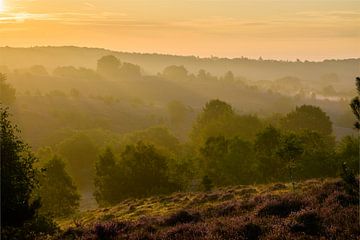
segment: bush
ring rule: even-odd
[[[294,232],[302,232],[311,235],[320,235],[322,231],[322,222],[321,218],[316,211],[312,210],[308,210],[310,211],[306,211],[300,212],[300,213],[296,218],[296,222],[295,224],[291,226],[291,231]]]
[[[296,197],[289,195],[288,196],[282,197],[280,199],[272,200],[268,201],[270,202],[265,203],[265,206],[259,210],[258,215],[261,216],[271,216],[286,217],[292,213],[292,212],[296,212],[302,209],[305,205],[303,201]]]
[[[263,231],[261,227],[259,225],[252,223],[248,223],[242,227],[240,233],[244,238],[244,239],[255,240],[259,239]]]
[[[192,214],[184,210],[182,210],[170,216],[169,218],[165,219],[164,224],[169,226],[173,226],[180,223],[185,223],[196,222],[200,220],[200,215],[198,214]]]
[[[94,234],[95,232],[96,239],[106,240],[110,240],[116,237],[117,235],[117,224],[116,224],[112,222],[110,222],[103,224],[99,223],[95,225],[94,230]]]

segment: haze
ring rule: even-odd
[[[98,47],[122,51],[139,52],[151,52],[184,55],[234,57],[244,56],[252,58],[281,59],[321,60],[329,58],[333,59],[359,57],[360,45],[360,2],[343,0],[321,1],[291,1],[287,0],[271,1],[230,1],[207,0],[189,1],[174,1],[156,0],[152,1],[78,0],[49,1],[41,0],[14,1],[2,0],[0,4],[0,46],[22,47],[52,45],[60,46],[67,45]]]

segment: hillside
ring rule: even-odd
[[[177,193],[167,196],[160,196],[143,199],[131,199],[124,201],[113,207],[101,208],[81,213],[76,216],[58,221],[64,231],[58,239],[217,239],[358,239],[360,232],[358,221],[359,211],[358,204],[358,198],[347,194],[345,183],[334,178],[324,180],[310,180],[296,183],[293,191],[291,184],[280,183],[265,185],[254,185],[250,186],[242,185],[215,189],[211,192]]]
[[[146,74],[155,74],[162,71],[166,66],[173,65],[182,65],[192,73],[196,74],[201,69],[205,69],[212,74],[219,76],[230,70],[236,75],[243,76],[252,80],[266,80],[280,78],[287,76],[295,76],[310,82],[316,81],[324,75],[335,73],[346,86],[351,86],[352,82],[347,80],[352,78],[357,74],[360,61],[360,59],[326,60],[319,62],[303,61],[290,62],[292,61],[262,60],[249,59],[244,57],[236,58],[219,58],[215,57],[207,58],[202,58],[194,56],[180,56],[151,53],[135,53],[121,52],[104,49],[66,46],[62,47],[55,47],[49,46],[47,47],[15,48],[9,47],[0,47],[0,66],[3,65],[13,68],[26,68],[35,65],[42,65],[48,68],[53,69],[59,66],[68,66],[85,67],[94,69],[96,66],[96,61],[103,56],[108,55],[113,55],[117,57],[122,61],[133,63],[142,66],[143,70]]]

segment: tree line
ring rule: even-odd
[[[253,115],[239,115],[231,105],[223,101],[216,99],[208,102],[204,107],[193,126],[189,142],[182,144],[174,142],[168,146],[169,138],[165,138],[164,143],[155,144],[151,141],[134,141],[119,148],[109,144],[94,162],[85,164],[77,169],[86,175],[86,168],[93,168],[95,189],[94,195],[99,205],[111,205],[127,198],[136,198],[168,193],[176,191],[201,190],[208,190],[213,186],[240,184],[262,183],[278,181],[294,181],[311,178],[337,176],[344,161],[357,175],[359,162],[358,155],[359,138],[348,136],[337,144],[332,134],[332,125],[328,116],[318,107],[307,105],[300,106],[276,122],[268,123]],[[46,162],[40,162],[25,142],[20,138],[18,129],[10,121],[8,109],[2,107],[0,116],[1,132],[1,221],[3,238],[31,239],[37,234],[43,234],[56,231],[56,224],[52,221],[53,217],[67,216],[77,211],[80,197],[76,185],[68,171],[65,161],[59,156],[51,153]],[[356,96],[351,104],[356,118],[355,128],[359,129],[359,100]],[[357,89],[360,93],[360,79],[357,77]]]

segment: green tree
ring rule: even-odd
[[[9,105],[13,103],[15,100],[15,94],[16,90],[9,84],[6,83],[6,75],[0,73],[0,103],[3,104]]]
[[[125,179],[124,183],[126,191],[123,193],[124,198],[129,197],[143,197],[162,193],[166,193],[179,189],[175,184],[170,182],[168,173],[169,173],[168,163],[169,159],[157,152],[154,146],[145,144],[140,142],[135,145],[128,145],[125,150],[121,155],[121,166]]]
[[[337,166],[335,155],[335,141],[334,137],[330,136],[323,135],[317,132],[313,131],[306,130],[297,134],[297,135],[302,144],[303,152],[300,157],[298,161],[298,176],[305,179],[311,178],[335,176],[336,170],[339,166]]]
[[[350,104],[352,110],[355,116],[356,120],[355,124],[354,122],[354,127],[359,130],[360,128],[360,103],[359,96],[355,96],[357,97],[353,98]],[[360,95],[360,77],[358,77],[357,76],[356,81],[357,94]]]
[[[214,183],[218,185],[241,184],[246,184],[251,183],[254,179],[254,174],[255,166],[253,150],[251,143],[243,140],[237,137],[229,139],[227,139],[222,136],[210,137],[200,151],[204,162],[203,168],[204,170],[204,174],[214,181]]]
[[[295,171],[297,167],[298,163],[298,161],[304,150],[303,147],[303,143],[299,137],[295,134],[294,133],[290,133],[282,136],[279,147],[277,151],[278,156],[282,159],[286,166],[285,166],[289,173],[290,180],[293,184],[294,187],[295,174]]]
[[[359,137],[351,136],[347,136],[343,138],[342,138],[337,147],[337,155],[339,159],[339,162],[346,162],[348,167],[352,169],[352,171],[353,171],[358,174],[359,172],[360,159],[359,158],[359,145],[360,147]]]
[[[19,130],[9,122],[8,110],[0,106],[0,148],[1,154],[0,158],[1,164],[1,239],[7,240],[18,239],[30,240],[31,239],[37,239],[39,235],[52,234],[57,230],[56,224],[50,219],[38,213],[38,210],[41,205],[39,198],[33,199],[34,190],[38,185],[37,178],[37,172],[34,168],[33,165],[37,160],[31,152],[29,147],[18,136]]]
[[[303,105],[297,108],[293,111],[286,115],[281,121],[281,127],[286,130],[292,130],[290,131],[300,132],[307,129],[309,130],[316,131],[322,134],[326,135],[330,135],[332,132],[332,123],[330,120],[329,116],[318,107],[309,105]]]
[[[8,109],[0,107],[0,121],[1,133],[0,137],[1,163],[1,227],[21,227],[25,222],[34,218],[36,211],[40,206],[39,200],[33,201],[31,197],[33,189],[37,186],[36,175],[36,171],[33,167],[33,165],[36,160],[29,147],[18,137],[19,130],[9,122],[9,119]]]
[[[135,144],[140,141],[144,143],[153,145],[159,150],[168,155],[172,155],[178,151],[180,146],[179,140],[170,132],[168,128],[163,127],[159,126],[154,126],[156,127],[151,127],[141,131],[136,131],[129,134],[125,135],[122,142],[125,146],[127,145],[131,145]]]
[[[94,180],[95,190],[94,195],[97,202],[101,206],[110,204],[111,205],[116,203],[120,201],[123,194],[122,190],[123,190],[121,183],[121,171],[119,167],[116,162],[115,157],[111,149],[108,147],[99,157],[95,164],[95,176]]]
[[[65,162],[55,155],[54,157],[43,166],[44,171],[42,175],[40,175],[40,187],[38,193],[42,201],[42,205],[40,210],[43,214],[52,216],[57,217],[67,216],[73,213],[78,209],[79,205],[80,196],[77,191],[76,187],[73,182],[71,178],[68,174],[65,169]]]
[[[269,182],[274,181],[279,179],[283,173],[282,171],[283,167],[282,160],[278,156],[276,151],[279,148],[282,135],[279,129],[275,128],[270,125],[261,131],[257,134],[254,142],[255,152],[258,163],[258,169],[261,176],[262,181]]]
[[[92,188],[93,184],[93,175],[94,171],[93,167],[98,153],[98,149],[90,137],[83,133],[76,133],[68,138],[67,138],[57,145],[57,153],[62,157],[63,157],[67,164],[66,163],[69,173],[74,180],[77,186],[82,190]]]
[[[207,139],[211,137],[223,136],[226,138],[232,138],[239,135],[242,139],[251,140],[255,137],[256,132],[260,130],[262,126],[262,124],[256,116],[246,115],[241,116],[236,114],[233,109],[232,106],[227,103],[220,100],[210,100],[205,106],[202,111],[199,115],[193,127],[190,137],[192,141],[196,147],[200,147],[204,145]]]

